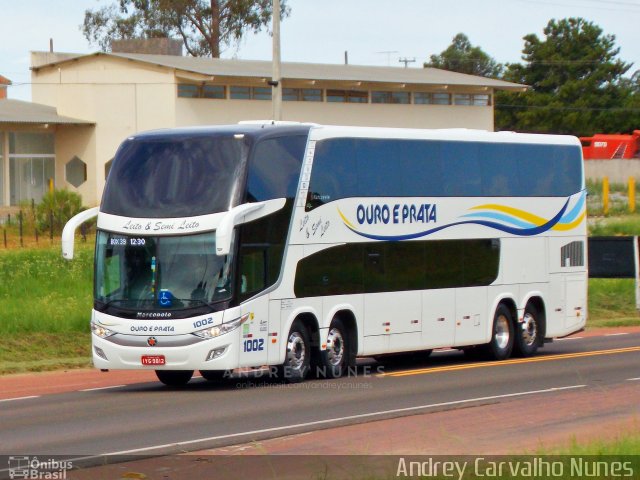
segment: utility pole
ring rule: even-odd
[[[280,0],[273,0],[272,24],[273,36],[273,46],[272,63],[273,65],[272,78],[269,83],[272,87],[272,113],[274,121],[280,121],[282,118],[282,95],[281,74],[280,69],[281,65],[280,50]]]
[[[399,58],[399,62],[402,63],[404,63],[404,67],[407,68],[409,63],[413,63],[416,62],[415,56],[414,58],[403,57],[405,58]]]

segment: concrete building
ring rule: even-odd
[[[271,63],[267,61],[248,61],[130,53],[99,53],[84,55],[43,52],[32,52],[32,99],[37,104],[47,107],[69,123],[46,122],[55,135],[48,140],[50,155],[54,156],[52,173],[56,188],[66,188],[79,192],[87,206],[98,205],[110,164],[118,146],[129,135],[144,130],[182,126],[235,123],[242,120],[271,118]],[[493,96],[496,90],[521,90],[523,85],[435,69],[283,63],[281,70],[283,94],[283,120],[332,124],[426,128],[449,128],[458,127],[494,130]],[[27,170],[20,179],[6,160],[3,165],[4,204],[15,204],[26,199],[18,184],[33,182]],[[11,128],[0,123],[0,138],[10,145]],[[29,132],[46,135],[45,123],[30,124]],[[11,158],[11,149],[5,145],[4,158]],[[0,116],[4,107],[0,100]]]

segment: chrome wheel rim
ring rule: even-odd
[[[526,346],[532,346],[537,339],[537,323],[535,318],[532,314],[527,312],[524,316],[522,326],[522,337],[523,341]]]
[[[496,321],[496,326],[494,335],[497,347],[502,350],[506,349],[509,343],[510,338],[509,325],[509,321],[505,315],[499,315]]]
[[[339,329],[335,328],[331,328],[328,335],[327,342],[327,359],[329,364],[333,367],[339,367],[342,363],[345,351],[344,350],[345,346],[344,341],[342,334]]]
[[[306,348],[304,340],[302,336],[299,332],[292,332],[288,338],[287,349],[287,363],[293,370],[301,370],[305,363],[306,355]]]

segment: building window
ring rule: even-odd
[[[259,87],[237,86],[230,86],[230,99],[249,100],[253,99],[256,100],[271,100],[272,92],[272,87]]]
[[[432,104],[439,105],[451,105],[451,95],[447,93],[433,93],[432,96]]]
[[[178,97],[185,98],[199,98],[199,88],[197,85],[189,84],[178,84]]]
[[[467,106],[472,105],[472,95],[470,94],[454,94],[453,98],[454,100],[454,104],[456,105],[460,105]]]
[[[236,99],[247,100],[251,99],[251,87],[235,86],[230,86],[230,99]]]
[[[84,183],[87,179],[87,164],[75,155],[65,166],[65,173],[67,182],[77,188]]]
[[[410,96],[409,92],[403,92],[381,91],[371,91],[371,99],[372,103],[378,103],[401,104],[410,104]]]
[[[432,100],[432,94],[427,92],[414,92],[413,95],[413,100],[414,104],[429,104],[433,103]]]
[[[454,94],[454,105],[477,106],[490,106],[490,95],[486,94]]]
[[[480,106],[490,106],[491,104],[491,96],[488,94],[477,94],[473,95],[473,105]]]
[[[178,84],[178,97],[183,98],[199,98],[222,99],[226,99],[226,87],[221,85],[206,85],[184,84]]]
[[[28,201],[39,202],[48,190],[50,181],[55,181],[54,135],[45,133],[17,132],[9,134],[10,201],[10,205],[19,205],[23,202]]]
[[[283,88],[283,93],[282,93],[284,101],[309,101],[322,102],[322,89],[311,89],[289,88]]]
[[[368,91],[346,90],[328,89],[326,94],[327,102],[357,103],[368,103]]]
[[[272,96],[272,87],[253,87],[252,90],[253,96],[252,98],[256,100],[271,100]]]
[[[219,85],[203,85],[201,90],[203,98],[222,99],[226,99],[226,90],[225,86]]]

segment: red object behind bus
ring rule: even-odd
[[[580,137],[582,145],[584,159],[623,159],[640,158],[640,130],[634,130],[632,134],[597,134],[591,137]]]

